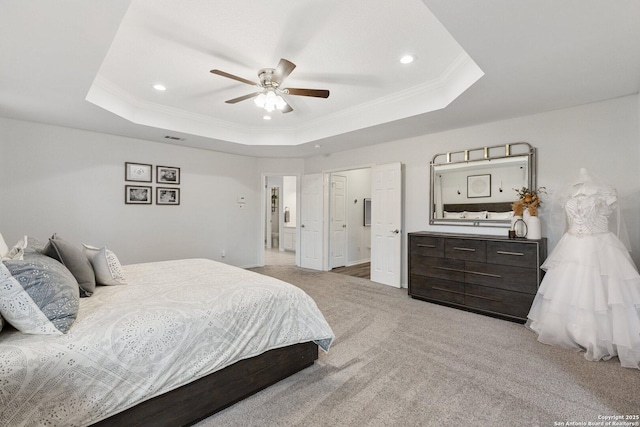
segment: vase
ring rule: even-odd
[[[514,231],[516,237],[520,237],[521,238],[526,236],[527,234],[527,226],[523,219],[523,216],[515,215],[511,218],[511,227],[510,229]]]
[[[526,219],[527,223],[527,229],[528,229],[526,237],[528,239],[534,240],[538,240],[542,238],[541,231],[541,224],[540,220],[538,216],[530,216]]]

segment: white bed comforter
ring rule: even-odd
[[[334,338],[333,332],[312,299],[300,289],[276,279],[209,260],[192,259],[123,266],[128,285],[98,287],[93,297],[81,299],[79,314],[68,335],[26,335],[13,330],[0,332],[0,426],[20,426],[53,425],[78,426],[91,424],[150,398],[171,390],[243,359],[255,356],[271,349],[314,340],[326,351]]]

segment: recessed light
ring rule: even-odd
[[[271,120],[271,116],[267,115],[265,115],[264,114],[263,119],[269,121],[267,120]]]
[[[164,85],[160,84],[156,84],[152,87],[155,89],[159,91],[165,91],[166,89],[166,87]]]
[[[400,58],[400,62],[403,64],[408,64],[414,61],[415,57],[412,55],[408,54],[406,55],[405,55]]]
[[[321,145],[317,144],[315,145],[314,146],[315,149],[321,148]]]

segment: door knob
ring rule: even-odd
[[[306,226],[303,224],[302,223],[301,228],[304,228]]]
[[[397,229],[390,231],[395,234],[398,234],[400,231]]]

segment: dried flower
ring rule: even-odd
[[[546,187],[540,187],[537,189],[530,189],[523,187],[520,189],[514,189],[518,195],[518,200],[512,204],[512,208],[514,211],[514,215],[522,215],[525,209],[527,209],[532,217],[537,215],[537,210],[543,202],[540,198],[540,194],[546,193]]]

